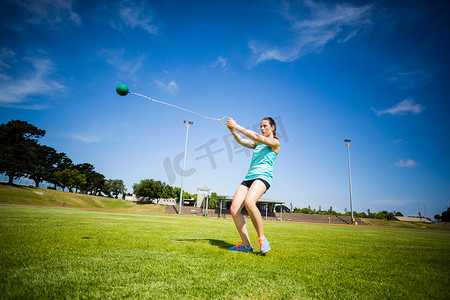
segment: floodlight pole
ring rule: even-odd
[[[183,199],[183,190],[184,176],[186,157],[187,148],[188,138],[188,130],[191,124],[192,126],[193,122],[189,121],[190,122],[184,121],[184,122],[186,125],[186,136],[185,147],[183,164],[182,173],[181,189],[180,194],[180,199],[179,210],[178,214],[181,214],[181,210]]]
[[[349,177],[349,181],[350,199],[351,219],[351,223],[353,224],[353,209],[352,194],[352,190],[351,173],[350,155],[349,148],[349,146],[351,142],[351,140],[349,139],[345,139],[344,142],[345,142],[348,149],[348,159]]]

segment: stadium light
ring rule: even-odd
[[[351,142],[351,140],[349,139],[345,139],[344,142],[345,142],[348,149],[348,159],[349,177],[349,183],[350,197],[350,201],[351,219],[351,223],[354,224],[353,219],[354,219],[353,215],[353,211],[352,194],[352,190],[351,173],[350,155],[349,148],[349,146]]]
[[[188,136],[188,130],[191,124],[192,126],[193,122],[190,121],[188,122],[184,120],[184,122],[186,125],[186,139],[185,146],[184,157],[182,173],[181,189],[180,194],[180,199],[179,210],[178,214],[181,214],[181,210],[183,199],[183,190],[184,176],[186,157],[187,148]]]

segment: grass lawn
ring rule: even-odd
[[[226,299],[404,299],[416,298],[429,299],[450,299],[450,232],[348,226],[314,225],[273,222],[264,222],[266,234],[273,249],[265,255],[231,252],[226,249],[238,241],[238,235],[231,220],[176,216],[95,211],[61,208],[0,205],[0,299],[86,298],[183,299],[209,298]],[[257,236],[251,227],[251,239],[256,240]]]
[[[135,202],[119,199],[80,194],[33,187],[10,185],[2,183],[0,186],[0,203],[22,204],[33,205],[58,206],[110,210],[147,213],[153,213],[160,214],[164,213],[164,205],[142,204],[136,204]]]

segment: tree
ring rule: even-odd
[[[164,188],[162,194],[161,193],[161,198],[166,199],[175,198],[174,195],[174,191],[173,187],[164,183]]]
[[[447,211],[442,212],[441,217],[441,221],[444,222],[450,222],[450,206],[449,208],[448,206]]]
[[[174,199],[175,199],[177,204],[181,203],[180,202],[180,196],[181,188],[179,187],[175,187],[173,188],[174,192]],[[192,197],[193,196],[185,191],[183,191],[183,200],[186,199],[191,199]]]
[[[71,189],[74,188],[81,191],[83,187],[86,183],[86,175],[75,169],[71,169],[71,174],[73,182],[73,186],[71,186]]]
[[[109,185],[109,189],[114,196],[115,194],[115,198],[118,199],[118,195],[120,194],[124,194],[125,193],[127,189],[126,189],[124,184],[122,180],[116,179],[112,180],[109,180],[107,181]]]
[[[146,179],[137,184],[133,184],[133,192],[136,196],[136,197],[140,198],[139,203],[153,202],[153,200],[162,198],[167,199],[171,198],[175,199],[179,198],[180,188],[173,187],[165,183],[160,181],[156,181],[152,179]],[[187,193],[183,192],[183,198],[186,199],[185,193]],[[193,196],[186,194],[190,196],[189,197]]]
[[[27,176],[31,179],[35,181],[36,187],[39,187],[40,183],[45,180],[49,181],[52,176],[53,171],[54,167],[58,161],[58,156],[56,150],[50,147],[41,145],[36,145],[35,149],[34,154],[33,164]]]
[[[112,198],[111,192],[112,193],[110,181],[109,180],[105,180],[103,185],[102,190],[101,192],[105,194],[108,197]]]
[[[70,188],[71,185],[72,187],[74,183],[71,177],[71,170],[69,169],[65,169],[61,170],[56,170],[54,174],[54,179],[57,183],[57,185],[63,188],[63,191],[66,188]]]
[[[53,167],[49,170],[48,178],[44,179],[48,182],[54,184],[54,189],[56,189],[58,185],[59,187],[60,185],[63,189],[65,187],[60,184],[61,174],[61,172],[65,170],[66,169],[70,169],[73,167],[73,163],[71,159],[67,157],[68,156],[64,153],[57,153],[55,159],[55,163]],[[60,173],[56,174],[58,170]]]
[[[92,181],[93,194],[100,196],[102,195],[102,191],[104,188],[106,180],[104,175],[100,174],[101,173],[94,172],[91,179]]]
[[[179,203],[181,188],[179,187],[173,187],[165,183],[160,181],[156,181],[152,179],[144,179],[146,180],[141,180],[139,184],[135,183],[133,186],[133,192],[138,199],[137,203],[143,204],[148,203],[153,203],[154,200],[162,198],[167,199],[171,198],[175,199]],[[185,191],[183,191],[183,199],[190,199],[194,197]]]
[[[220,204],[220,200],[218,199],[223,199],[228,197],[221,195],[216,194],[218,193],[212,192],[210,197],[209,204],[209,208],[219,208]]]
[[[364,212],[360,212],[362,213],[356,213],[356,217],[363,218],[367,218],[368,217],[366,213]]]
[[[142,181],[138,184],[134,184],[133,187],[133,191],[137,198],[148,198],[149,200],[153,200],[159,198],[161,198],[162,192],[160,195],[157,190],[155,181],[151,179],[140,180]]]
[[[371,213],[372,217],[372,218],[379,219],[389,220],[393,220],[395,217],[393,212],[388,212],[385,210],[377,213]]]
[[[290,210],[287,206],[283,205],[279,206],[281,205],[277,205],[275,208],[276,213],[277,212],[281,212],[280,211],[282,207],[283,212],[290,212]]]
[[[86,183],[86,179],[84,174],[81,174],[78,170],[74,169],[65,169],[63,170],[59,170],[55,171],[55,181],[56,179],[58,185],[62,187],[64,188],[62,189],[68,188],[70,192],[73,192],[73,188],[80,189],[80,187]]]
[[[96,168],[92,165],[88,163],[84,163],[82,164],[78,164],[73,167],[80,172],[80,173],[85,175],[86,179],[86,183],[81,187],[81,191],[86,194],[90,192],[93,193],[94,189],[94,180],[98,173],[97,173],[93,170]]]
[[[9,184],[13,184],[13,178],[19,178],[29,173],[32,171],[33,163],[33,159],[38,144],[37,139],[38,139],[45,135],[45,130],[42,130],[31,124],[25,121],[16,120],[12,120],[7,123],[0,125],[0,172],[8,174],[9,180]]]
[[[312,214],[312,212],[310,208],[310,205],[308,208],[304,208],[299,211],[299,213],[306,214]]]

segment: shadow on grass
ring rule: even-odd
[[[231,247],[236,246],[233,244],[231,244],[221,240],[213,239],[180,239],[176,241],[183,242],[192,242],[207,241],[213,246],[219,247],[219,248],[228,250]],[[265,254],[261,254],[260,252],[253,252],[253,254],[265,256]]]
[[[224,241],[215,239],[179,239],[181,240],[176,240],[181,242],[185,241],[190,242],[207,241],[213,246],[219,247],[219,248],[223,249],[227,249],[234,246],[233,244],[230,244]]]

